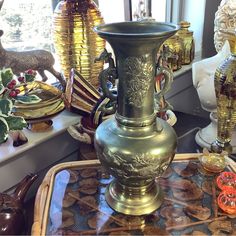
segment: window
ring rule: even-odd
[[[54,50],[51,31],[52,27],[52,21],[53,13],[51,3],[51,1],[47,0],[42,0],[38,1],[32,0],[4,0],[2,8],[0,12],[0,27],[4,32],[3,37],[2,35],[1,40],[3,47],[9,50],[19,51],[39,49],[44,49],[50,51],[54,54],[54,59],[56,56]],[[51,83],[55,82],[56,78],[52,76],[46,71],[47,74]],[[54,68],[60,70],[59,63],[57,59]]]
[[[99,8],[104,19],[105,23],[118,22],[124,21],[125,19],[125,13],[124,8],[125,10],[124,0],[99,0],[98,2]]]
[[[135,20],[145,17],[151,17],[157,21],[162,22],[164,22],[166,19],[166,0],[159,0],[155,1],[147,0],[132,0],[132,19]]]
[[[3,4],[0,14],[1,21],[0,22],[0,28],[4,30],[4,35],[1,39],[5,47],[14,50],[25,50],[36,49],[40,48],[54,52],[51,31],[52,26],[53,8],[60,1],[56,0],[51,1],[49,0],[42,0],[38,1],[32,0],[0,0]],[[153,18],[158,21],[165,21],[166,13],[166,0],[98,0],[99,7],[106,23],[116,22],[128,20],[137,20],[137,15],[142,16],[149,16],[148,9],[150,7]]]
[[[2,8],[0,12],[0,28],[4,30],[4,35],[1,40],[5,47],[18,50],[27,50],[31,49],[40,48],[52,51],[52,40],[51,36],[52,16],[52,11],[51,4],[49,0],[42,0],[38,1],[32,0],[5,0]]]
[[[42,0],[38,1],[32,0],[0,0],[0,27],[4,32],[3,36],[0,39],[5,49],[17,51],[39,49],[44,49],[52,52],[56,61],[54,68],[60,72],[60,66],[53,46],[52,31],[51,33],[53,18],[53,10],[59,1],[60,0]],[[141,17],[151,16],[158,21],[165,21],[166,17],[167,0],[94,0],[98,5],[105,22],[105,23],[118,22],[130,20],[136,20]],[[55,83],[56,79],[46,72],[48,77],[53,78],[48,81]],[[3,4],[1,9],[1,3]]]
[[[166,20],[166,9],[167,5],[166,0],[98,0],[98,2],[99,8],[103,16],[106,23],[117,22],[131,20],[136,20],[140,18],[145,17],[152,16],[155,20],[160,21],[162,22]]]
[[[167,20],[167,14],[166,14],[168,10],[167,8],[168,8],[167,4],[167,0],[160,0],[158,1],[152,1],[151,10],[152,10],[151,14],[152,12],[152,17],[157,21],[163,22]]]

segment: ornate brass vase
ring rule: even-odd
[[[95,87],[99,85],[97,77],[103,66],[102,62],[94,64],[94,60],[102,51],[105,45],[105,41],[97,36],[97,34],[93,31],[93,27],[104,22],[99,11],[95,3],[91,0],[64,0],[59,2],[54,12],[53,29],[54,45],[59,58],[62,69],[65,76],[68,79],[72,68],[76,69],[79,73]]]
[[[154,111],[154,78],[156,74],[156,59],[157,51],[163,42],[177,31],[177,26],[170,24],[144,21],[142,22],[127,22],[108,24],[94,27],[99,36],[107,40],[113,48],[116,58],[116,68],[108,54],[106,61],[110,61],[110,67],[100,73],[99,77],[106,96],[109,97],[113,104],[116,102],[116,97],[106,89],[106,82],[110,77],[119,78],[117,102],[117,111],[114,118],[109,119],[100,124],[95,133],[95,146],[98,157],[105,168],[114,176],[114,180],[108,187],[105,195],[107,203],[115,210],[124,214],[141,215],[150,213],[157,209],[161,204],[163,195],[154,178],[160,176],[168,166],[172,160],[175,154],[176,142],[176,134],[170,125],[166,122],[156,117],[156,111]],[[165,89],[169,82],[168,72],[162,70],[166,78],[164,88]],[[104,53],[103,58],[107,57]]]
[[[221,30],[226,36],[228,35],[227,39],[228,39],[230,46],[231,55],[222,62],[220,66],[216,69],[214,81],[215,85],[216,98],[217,104],[217,115],[218,119],[217,126],[217,137],[216,141],[212,144],[211,149],[215,152],[220,153],[223,149],[229,153],[233,152],[232,151],[232,147],[230,144],[231,139],[233,130],[236,124],[236,80],[236,36],[235,32],[226,32]]]

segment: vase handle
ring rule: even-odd
[[[164,94],[168,92],[171,87],[171,85],[173,81],[173,73],[170,68],[164,67],[158,67],[157,70],[156,74],[156,78],[162,75],[164,76],[164,79],[161,80],[164,80],[164,84],[162,89],[161,89],[157,95],[158,97],[159,98],[163,96],[164,96]],[[156,80],[155,81],[156,83]]]
[[[100,72],[99,76],[98,77],[100,84],[104,97],[109,98],[109,103],[107,107],[102,107],[103,112],[109,114],[114,111],[116,110],[117,100],[117,94],[116,90],[112,89],[110,90],[108,87],[108,82],[110,82],[113,84],[114,84],[116,79],[118,79],[117,70],[111,53],[108,53],[106,49],[104,49],[104,50],[100,55],[100,56],[95,59],[95,62],[99,61],[103,61],[109,65],[108,68],[107,68]]]
[[[110,105],[111,103],[113,107],[116,107],[117,99],[117,97],[116,90],[112,89],[114,90],[108,88],[108,82],[110,82],[113,84],[118,77],[117,74],[117,70],[111,53],[108,53],[106,49],[103,49],[105,50],[101,53],[99,57],[95,59],[95,62],[102,61],[109,64],[108,68],[105,69],[101,71],[98,78],[99,78],[100,85],[104,96],[110,99]],[[111,109],[111,107],[110,107],[108,113]]]

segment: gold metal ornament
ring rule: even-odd
[[[189,30],[190,24],[191,23],[184,21],[182,21],[178,24],[180,25],[180,29],[177,34],[179,36],[183,43],[183,51],[182,64],[184,65],[189,64],[193,61],[195,52],[195,47],[193,35],[193,32]]]
[[[217,140],[213,143],[211,147],[214,152],[220,152],[224,150],[231,154],[232,150],[232,146],[230,144],[232,136],[232,132],[236,124],[236,98],[235,100],[236,92],[236,33],[229,30],[225,30],[221,29],[222,33],[225,33],[226,38],[229,42],[230,46],[231,55],[224,60],[220,66],[216,69],[214,83],[215,83],[215,87],[217,106],[217,115],[218,119],[217,128]]]
[[[94,86],[98,88],[98,75],[103,67],[103,62],[94,63],[95,58],[101,53],[105,46],[105,41],[99,37],[97,35],[93,30],[93,27],[103,23],[103,19],[95,3],[91,0],[65,0],[59,2],[55,10],[54,14],[53,27],[54,43],[56,51],[59,57],[60,63],[65,76],[68,79],[72,68],[76,69],[80,74]]]

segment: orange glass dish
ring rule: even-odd
[[[236,191],[236,174],[232,172],[223,172],[217,177],[216,181],[217,185],[222,191],[226,191],[231,190]]]
[[[224,211],[229,214],[236,214],[236,174],[232,172],[223,172],[217,177],[216,181],[217,185],[222,191],[219,195],[217,199],[218,204],[220,208]]]
[[[224,211],[229,214],[236,214],[236,189],[229,189],[220,193],[217,200],[218,204],[219,207]]]

